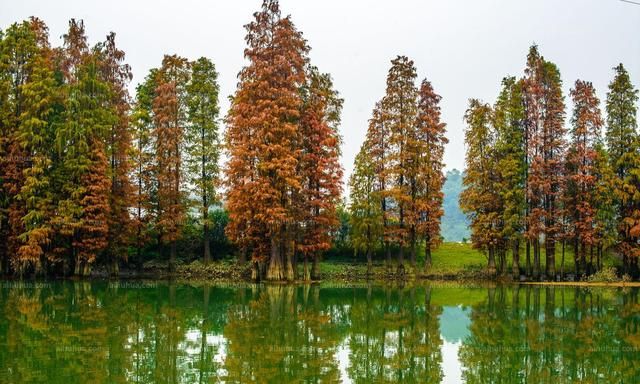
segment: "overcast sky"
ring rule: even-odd
[[[640,84],[640,6],[616,0],[395,0],[382,1],[360,0],[280,0],[282,12],[290,15],[311,46],[311,61],[322,70],[333,75],[335,86],[345,100],[341,132],[344,139],[342,160],[348,175],[365,134],[372,107],[384,95],[386,75],[391,59],[398,55],[407,55],[416,62],[419,78],[428,78],[442,98],[443,119],[448,125],[449,144],[444,155],[447,169],[464,167],[463,116],[469,98],[478,98],[493,103],[504,75],[521,75],[529,46],[536,42],[545,58],[559,65],[566,95],[577,78],[592,81],[601,99],[605,98],[607,86],[612,77],[612,67],[621,61],[626,66],[636,87]],[[243,55],[245,31],[243,27],[260,7],[261,0],[206,1],[188,0],[157,1],[87,0],[60,1],[48,0],[0,0],[0,28],[33,15],[41,18],[49,25],[52,44],[59,45],[69,18],[84,19],[91,44],[101,40],[110,31],[116,32],[118,44],[125,52],[134,74],[133,86],[142,79],[150,68],[159,66],[163,55],[175,53],[193,59],[206,55],[214,61],[220,74],[222,112],[226,113],[228,105],[227,97],[235,91],[237,74],[244,63]]]

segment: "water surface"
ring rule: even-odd
[[[0,282],[0,383],[294,383],[344,382],[361,383],[461,383],[640,383],[640,308],[637,289],[596,289],[522,286],[469,288],[452,285],[336,287],[326,286],[204,285],[196,286],[155,282]]]

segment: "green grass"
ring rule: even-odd
[[[478,250],[472,248],[470,244],[464,243],[443,243],[436,250],[432,251],[432,265],[425,277],[462,280],[469,279],[484,279],[488,260],[486,254]],[[321,263],[320,268],[321,274],[324,278],[344,280],[366,276],[366,261],[359,257],[353,262],[344,262],[326,261]],[[407,256],[405,256],[405,268],[408,275],[412,276],[424,276],[423,268],[424,258],[424,249],[418,249],[417,266],[415,270],[411,267]],[[565,255],[564,272],[568,274],[574,272],[574,257],[572,247],[565,247]],[[381,279],[388,277],[389,273],[382,259],[374,260],[373,275]],[[621,262],[613,254],[606,253],[603,260],[603,266],[618,266]],[[556,247],[556,270],[558,274],[561,270],[562,254],[561,244]],[[523,270],[526,265],[526,250],[524,246],[520,249],[520,266]],[[510,250],[506,256],[506,273],[510,275],[512,264],[512,256]],[[541,272],[544,272],[546,264],[546,255],[543,248],[540,258]],[[392,272],[396,270],[396,256],[394,252]],[[533,263],[533,252],[531,248],[531,263]]]

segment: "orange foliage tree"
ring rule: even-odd
[[[156,163],[155,174],[157,178],[157,189],[158,209],[156,221],[162,244],[169,246],[169,269],[173,270],[175,265],[176,251],[176,242],[181,236],[182,225],[185,217],[185,207],[181,190],[182,179],[181,174],[183,134],[185,123],[185,101],[184,88],[189,79],[189,63],[186,59],[173,55],[164,57],[161,68],[157,73],[155,96],[153,100],[153,113],[155,125],[153,134],[155,139]]]

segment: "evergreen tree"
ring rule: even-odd
[[[443,200],[444,196],[442,191],[445,180],[443,172],[444,166],[443,160],[444,148],[448,141],[445,135],[447,125],[440,120],[440,96],[436,94],[430,82],[425,79],[421,84],[419,92],[417,124],[414,144],[408,146],[410,153],[409,158],[415,171],[409,173],[409,181],[411,200],[411,229],[410,233],[411,255],[411,262],[415,267],[416,249],[416,241],[418,236],[425,239],[425,271],[431,266],[431,250],[438,246],[441,240],[441,234],[440,222],[443,215]]]
[[[157,196],[157,185],[154,170],[154,152],[153,129],[154,120],[153,113],[153,101],[155,97],[157,70],[152,69],[142,83],[136,87],[136,100],[131,115],[133,144],[132,159],[132,181],[134,186],[132,228],[135,250],[135,261],[138,269],[142,269],[142,253],[144,248],[151,243],[152,224],[153,218],[157,216],[153,197]]]
[[[309,47],[289,17],[282,17],[276,0],[264,0],[261,11],[255,14],[255,20],[246,26],[248,48],[244,51],[249,63],[239,74],[240,81],[228,115],[227,148],[230,160],[226,171],[228,188],[227,205],[233,224],[230,228],[230,235],[244,247],[247,242],[242,239],[247,237],[253,249],[255,265],[269,261],[265,277],[270,280],[294,280],[293,259],[294,253],[292,236],[296,221],[297,203],[291,199],[293,193],[301,188],[301,177],[297,172],[299,153],[299,122],[303,102],[300,91],[306,80],[305,69]],[[256,239],[253,234],[267,234]],[[265,248],[270,252],[268,257],[264,254]],[[252,205],[253,209],[245,210]]]
[[[561,213],[561,195],[564,184],[563,176],[564,172],[565,138],[564,118],[565,114],[559,69],[553,64],[547,61],[540,55],[536,46],[532,46],[528,56],[524,82],[527,161],[528,169],[526,187],[526,194],[528,202],[527,223],[527,239],[534,245],[534,261],[533,270],[534,276],[538,277],[540,270],[540,240],[544,238],[546,257],[546,274],[551,278],[555,278],[555,243],[561,236],[562,223],[558,219]]]
[[[572,201],[569,206],[574,213],[572,223],[575,240],[580,245],[580,253],[576,255],[576,266],[581,265],[585,272],[587,249],[597,244],[597,236],[595,224],[596,211],[595,188],[599,184],[598,175],[595,168],[595,162],[598,155],[596,146],[600,141],[600,133],[603,122],[600,112],[598,99],[591,83],[578,80],[571,91],[574,107],[572,123],[570,147],[567,160],[568,164],[567,168],[571,171],[567,176],[567,183],[573,192]]]
[[[331,246],[331,232],[340,225],[336,213],[337,207],[340,202],[343,170],[339,162],[341,138],[338,131],[343,101],[334,89],[330,75],[320,73],[314,66],[307,69],[307,83],[303,89],[303,103],[300,124],[301,148],[297,172],[302,176],[300,193],[301,205],[300,209],[301,215],[302,231],[296,240],[305,260],[305,279],[317,279],[320,252],[328,250]],[[313,264],[310,275],[307,273],[306,262],[309,255],[312,259]]]
[[[391,184],[389,161],[391,152],[389,140],[390,132],[382,107],[381,103],[376,103],[369,124],[365,141],[367,145],[366,147],[371,157],[371,162],[376,176],[375,187],[375,195],[374,200],[380,201],[383,224],[383,235],[382,239],[383,243],[387,270],[391,272],[391,250],[392,232],[390,218],[391,205],[388,190]]]
[[[606,140],[610,163],[615,175],[614,190],[615,204],[617,208],[618,234],[618,248],[623,257],[625,270],[629,271],[631,266],[637,263],[637,259],[640,253],[637,241],[640,236],[640,192],[638,188],[640,182],[639,151],[636,116],[637,112],[638,90],[633,87],[628,73],[622,64],[614,68],[615,76],[609,87],[606,104],[607,117],[606,122]]]
[[[110,86],[110,97],[108,103],[115,114],[116,120],[110,127],[108,134],[107,151],[109,166],[108,173],[111,179],[111,190],[109,194],[109,202],[107,264],[112,274],[118,274],[120,260],[127,260],[128,246],[131,242],[132,228],[131,216],[129,210],[133,204],[133,187],[130,177],[131,169],[132,139],[130,125],[130,99],[127,87],[132,78],[131,68],[128,64],[124,63],[125,53],[116,47],[115,40],[115,33],[111,32],[107,37],[105,41],[97,46],[100,56],[101,78]]]
[[[392,65],[388,73],[386,93],[382,101],[382,108],[390,134],[388,140],[390,148],[390,155],[388,159],[388,165],[389,174],[392,183],[386,192],[394,205],[393,216],[386,219],[393,221],[394,225],[390,232],[391,238],[399,247],[397,268],[399,274],[404,274],[404,249],[409,241],[408,218],[414,214],[409,211],[411,200],[411,193],[409,183],[411,178],[416,179],[419,172],[417,162],[411,162],[415,158],[414,153],[419,150],[416,132],[417,124],[417,113],[418,91],[415,85],[417,75],[413,61],[404,56],[399,56],[391,61]]]
[[[197,196],[203,230],[203,242],[204,262],[208,263],[211,259],[210,242],[210,229],[212,225],[209,215],[210,208],[217,200],[215,190],[218,183],[219,173],[218,164],[220,149],[218,133],[218,116],[219,112],[218,99],[219,87],[217,81],[217,73],[214,65],[209,59],[202,57],[191,64],[191,79],[186,87],[188,114],[188,123],[185,130],[185,135],[187,155],[186,160],[190,184],[193,188],[192,193]]]
[[[0,272],[8,272],[10,263],[15,271],[22,275],[31,265],[37,273],[42,271],[43,248],[49,243],[51,235],[48,219],[50,203],[49,177],[46,172],[51,162],[50,158],[52,109],[55,102],[55,82],[53,76],[52,52],[49,46],[47,29],[43,22],[35,17],[26,21],[14,24],[5,32],[0,43],[0,96],[2,100],[0,107],[0,125],[2,129],[0,141],[0,235]]]
[[[488,273],[492,275],[496,272],[495,256],[502,236],[501,219],[503,209],[499,192],[495,186],[499,177],[496,164],[495,147],[496,134],[492,126],[493,112],[490,106],[475,99],[471,99],[465,117],[467,127],[465,133],[466,155],[466,172],[463,178],[464,189],[460,196],[460,206],[467,215],[470,221],[472,247],[488,252]]]
[[[362,251],[366,254],[367,262],[367,273],[371,275],[372,267],[372,256],[377,244],[381,239],[383,232],[383,226],[382,207],[379,200],[380,195],[376,193],[377,179],[373,162],[368,145],[369,143],[365,141],[355,159],[353,172],[350,177],[349,181],[350,195],[350,206],[351,240],[356,251]]]
[[[155,95],[153,102],[154,129],[153,133],[156,153],[155,166],[155,175],[157,179],[157,193],[158,207],[156,223],[162,245],[169,247],[169,270],[173,271],[175,266],[176,250],[176,243],[180,238],[185,215],[182,169],[184,138],[184,132],[187,124],[186,97],[186,86],[189,80],[189,62],[184,58],[174,55],[170,56],[165,55],[161,67],[157,72]]]
[[[525,180],[526,168],[524,150],[524,111],[522,89],[522,82],[513,77],[505,77],[502,82],[502,89],[494,107],[494,117],[493,124],[496,130],[497,137],[496,142],[496,152],[498,160],[499,183],[496,188],[499,192],[504,203],[504,210],[502,215],[503,227],[503,232],[502,236],[505,241],[510,243],[512,254],[512,274],[517,277],[520,273],[520,264],[519,251],[522,240],[525,208]]]

